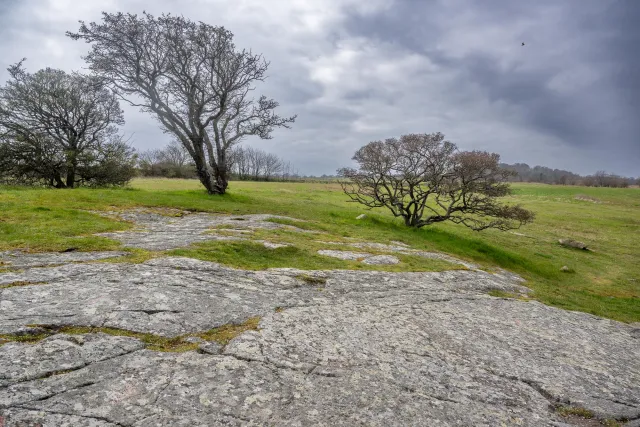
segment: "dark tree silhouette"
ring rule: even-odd
[[[4,179],[25,183],[45,183],[60,188],[72,188],[78,185],[95,185],[124,184],[134,176],[134,161],[133,150],[124,142],[118,132],[118,125],[124,124],[123,114],[116,96],[94,77],[47,68],[31,74],[24,69],[21,62],[8,68],[11,78],[0,90],[0,168]]]

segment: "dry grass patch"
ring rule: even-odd
[[[114,336],[124,336],[138,339],[144,343],[146,349],[164,352],[183,352],[196,350],[200,344],[187,341],[188,337],[198,337],[208,341],[213,341],[225,347],[232,339],[249,330],[257,330],[260,317],[253,317],[240,324],[228,324],[200,333],[187,334],[170,338],[152,334],[126,330],[118,328],[83,326],[32,325],[28,326],[47,332],[30,334],[0,334],[0,345],[10,342],[36,343],[47,337],[60,333],[71,335],[80,335],[96,333],[102,333]]]
[[[2,289],[14,287],[37,285],[47,284],[49,282],[41,281],[17,281],[6,284],[4,284],[0,285],[0,289]]]

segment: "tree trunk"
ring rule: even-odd
[[[225,194],[228,186],[228,174],[226,169],[227,168],[223,166],[223,167],[219,169],[219,172],[216,177],[216,188],[218,192],[217,194]]]
[[[59,189],[61,188],[65,188],[65,185],[60,176],[57,172],[55,178],[55,187]]]
[[[225,194],[228,186],[228,171],[226,157],[226,150],[218,148],[217,153],[217,159],[211,159],[211,162],[216,164],[213,165],[215,173],[215,181],[216,194]]]
[[[217,194],[225,194],[228,186],[228,172],[227,167],[225,162],[220,163],[220,160],[218,160],[219,164],[215,171],[217,176],[215,177],[216,181],[215,185],[217,190]]]
[[[205,165],[197,165],[197,174],[199,179],[206,189],[209,194],[221,194],[217,190],[216,186],[216,182],[208,169]]]
[[[67,165],[66,188],[75,188],[75,178],[77,166],[77,153],[75,149],[67,152]]]
[[[66,187],[69,188],[74,188],[75,182],[75,168],[71,167],[67,172],[66,181]]]

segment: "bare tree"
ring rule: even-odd
[[[188,164],[191,159],[189,153],[186,149],[180,142],[173,140],[163,149],[159,151],[160,162],[161,161],[172,164],[178,167],[182,167]]]
[[[230,164],[229,168],[234,175],[234,178],[241,180],[263,180],[267,181],[274,180],[287,180],[294,176],[293,166],[275,154],[265,152],[265,151],[251,147],[235,146],[229,153]]]
[[[118,133],[118,125],[124,124],[123,114],[116,96],[94,77],[47,68],[30,75],[23,67],[24,60],[8,68],[11,78],[4,87],[0,88],[0,144],[2,148],[2,167],[5,174],[23,182],[44,182],[59,188],[71,188],[97,181],[105,183],[105,177],[115,175],[95,172],[106,162],[112,163],[119,161],[118,171],[122,173],[113,183],[124,183],[133,176],[133,152],[126,144]]]
[[[91,44],[91,50],[85,58],[91,70],[103,78],[123,97],[133,105],[154,114],[165,130],[179,139],[194,160],[200,180],[210,194],[223,194],[228,187],[228,149],[250,134],[265,139],[271,138],[271,133],[276,126],[288,128],[296,116],[284,118],[273,112],[279,103],[262,95],[257,101],[250,97],[255,82],[263,81],[269,64],[261,56],[245,50],[237,50],[233,42],[233,34],[222,27],[193,22],[182,17],[163,15],[158,18],[146,13],[142,16],[118,13],[103,13],[103,23],[81,23],[78,33],[67,33],[71,38],[83,40]]]
[[[601,171],[597,171],[593,177],[595,182],[595,186],[600,187],[605,187],[607,183],[607,180],[608,176],[607,172],[600,170]]]
[[[196,178],[197,176],[191,157],[182,144],[174,140],[162,149],[154,149],[141,152],[138,157],[138,166],[142,175],[147,176],[173,178]]]
[[[510,191],[507,178],[514,173],[498,167],[499,155],[485,152],[459,152],[454,144],[444,140],[444,135],[440,133],[429,134],[411,134],[382,141],[374,141],[359,149],[353,158],[359,165],[359,170],[347,168],[338,171],[340,176],[348,179],[341,181],[343,190],[352,200],[371,208],[386,207],[397,217],[402,217],[407,226],[418,227],[444,221],[451,221],[478,231],[490,228],[505,230],[516,228],[533,220],[535,214],[518,206],[499,205],[496,198],[508,195]]]
[[[262,174],[265,180],[270,181],[275,175],[279,174],[282,169],[282,161],[277,155],[270,153],[265,153],[264,160],[263,172]]]

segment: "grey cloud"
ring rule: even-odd
[[[247,0],[241,4],[220,0],[185,0],[179,3],[171,1],[113,0],[100,5],[84,0],[0,0],[0,83],[6,79],[5,67],[27,55],[29,70],[51,66],[71,71],[83,67],[81,56],[88,47],[65,38],[64,31],[77,29],[77,20],[98,20],[101,7],[138,13],[145,9],[155,14],[169,12],[229,28],[236,34],[236,45],[262,52],[271,63],[268,80],[256,88],[256,95],[263,94],[279,100],[281,115],[299,114],[293,129],[274,132],[274,140],[247,139],[246,144],[272,151],[296,164],[302,173],[333,173],[337,167],[348,165],[353,152],[366,142],[410,132],[442,131],[463,149],[484,149],[501,153],[507,162],[521,161],[589,173],[602,169],[629,175],[640,175],[640,55],[636,55],[640,41],[640,2],[629,0],[583,0],[519,2],[508,0],[444,0],[427,2],[420,0],[370,1],[371,9],[358,0],[328,0],[322,9],[305,2]],[[172,138],[161,131],[153,118],[127,106],[125,131],[138,149],[163,146]]]
[[[640,157],[640,78],[640,56],[636,55],[640,34],[640,2],[618,1],[517,2],[493,0],[480,3],[467,1],[447,2],[422,2],[406,0],[397,2],[391,11],[370,16],[353,16],[345,26],[350,34],[376,39],[423,55],[456,77],[457,83],[453,84],[460,92],[476,87],[489,103],[505,103],[520,114],[512,119],[512,123],[554,138],[574,157],[584,157],[582,164],[572,166],[583,173],[592,171],[595,156],[603,162],[598,168],[606,168],[629,174],[637,174]],[[442,48],[442,43],[451,33],[466,33],[487,43],[462,54],[453,49]],[[581,70],[587,70],[590,80],[576,90],[566,89],[579,81]],[[550,156],[546,163],[561,168],[562,160]],[[510,154],[519,142],[514,141],[504,151]],[[462,141],[478,147],[480,141]],[[499,35],[483,33],[488,28]],[[458,117],[458,126],[466,125]],[[526,157],[516,160],[531,162]],[[538,156],[541,162],[545,162],[544,156]]]

